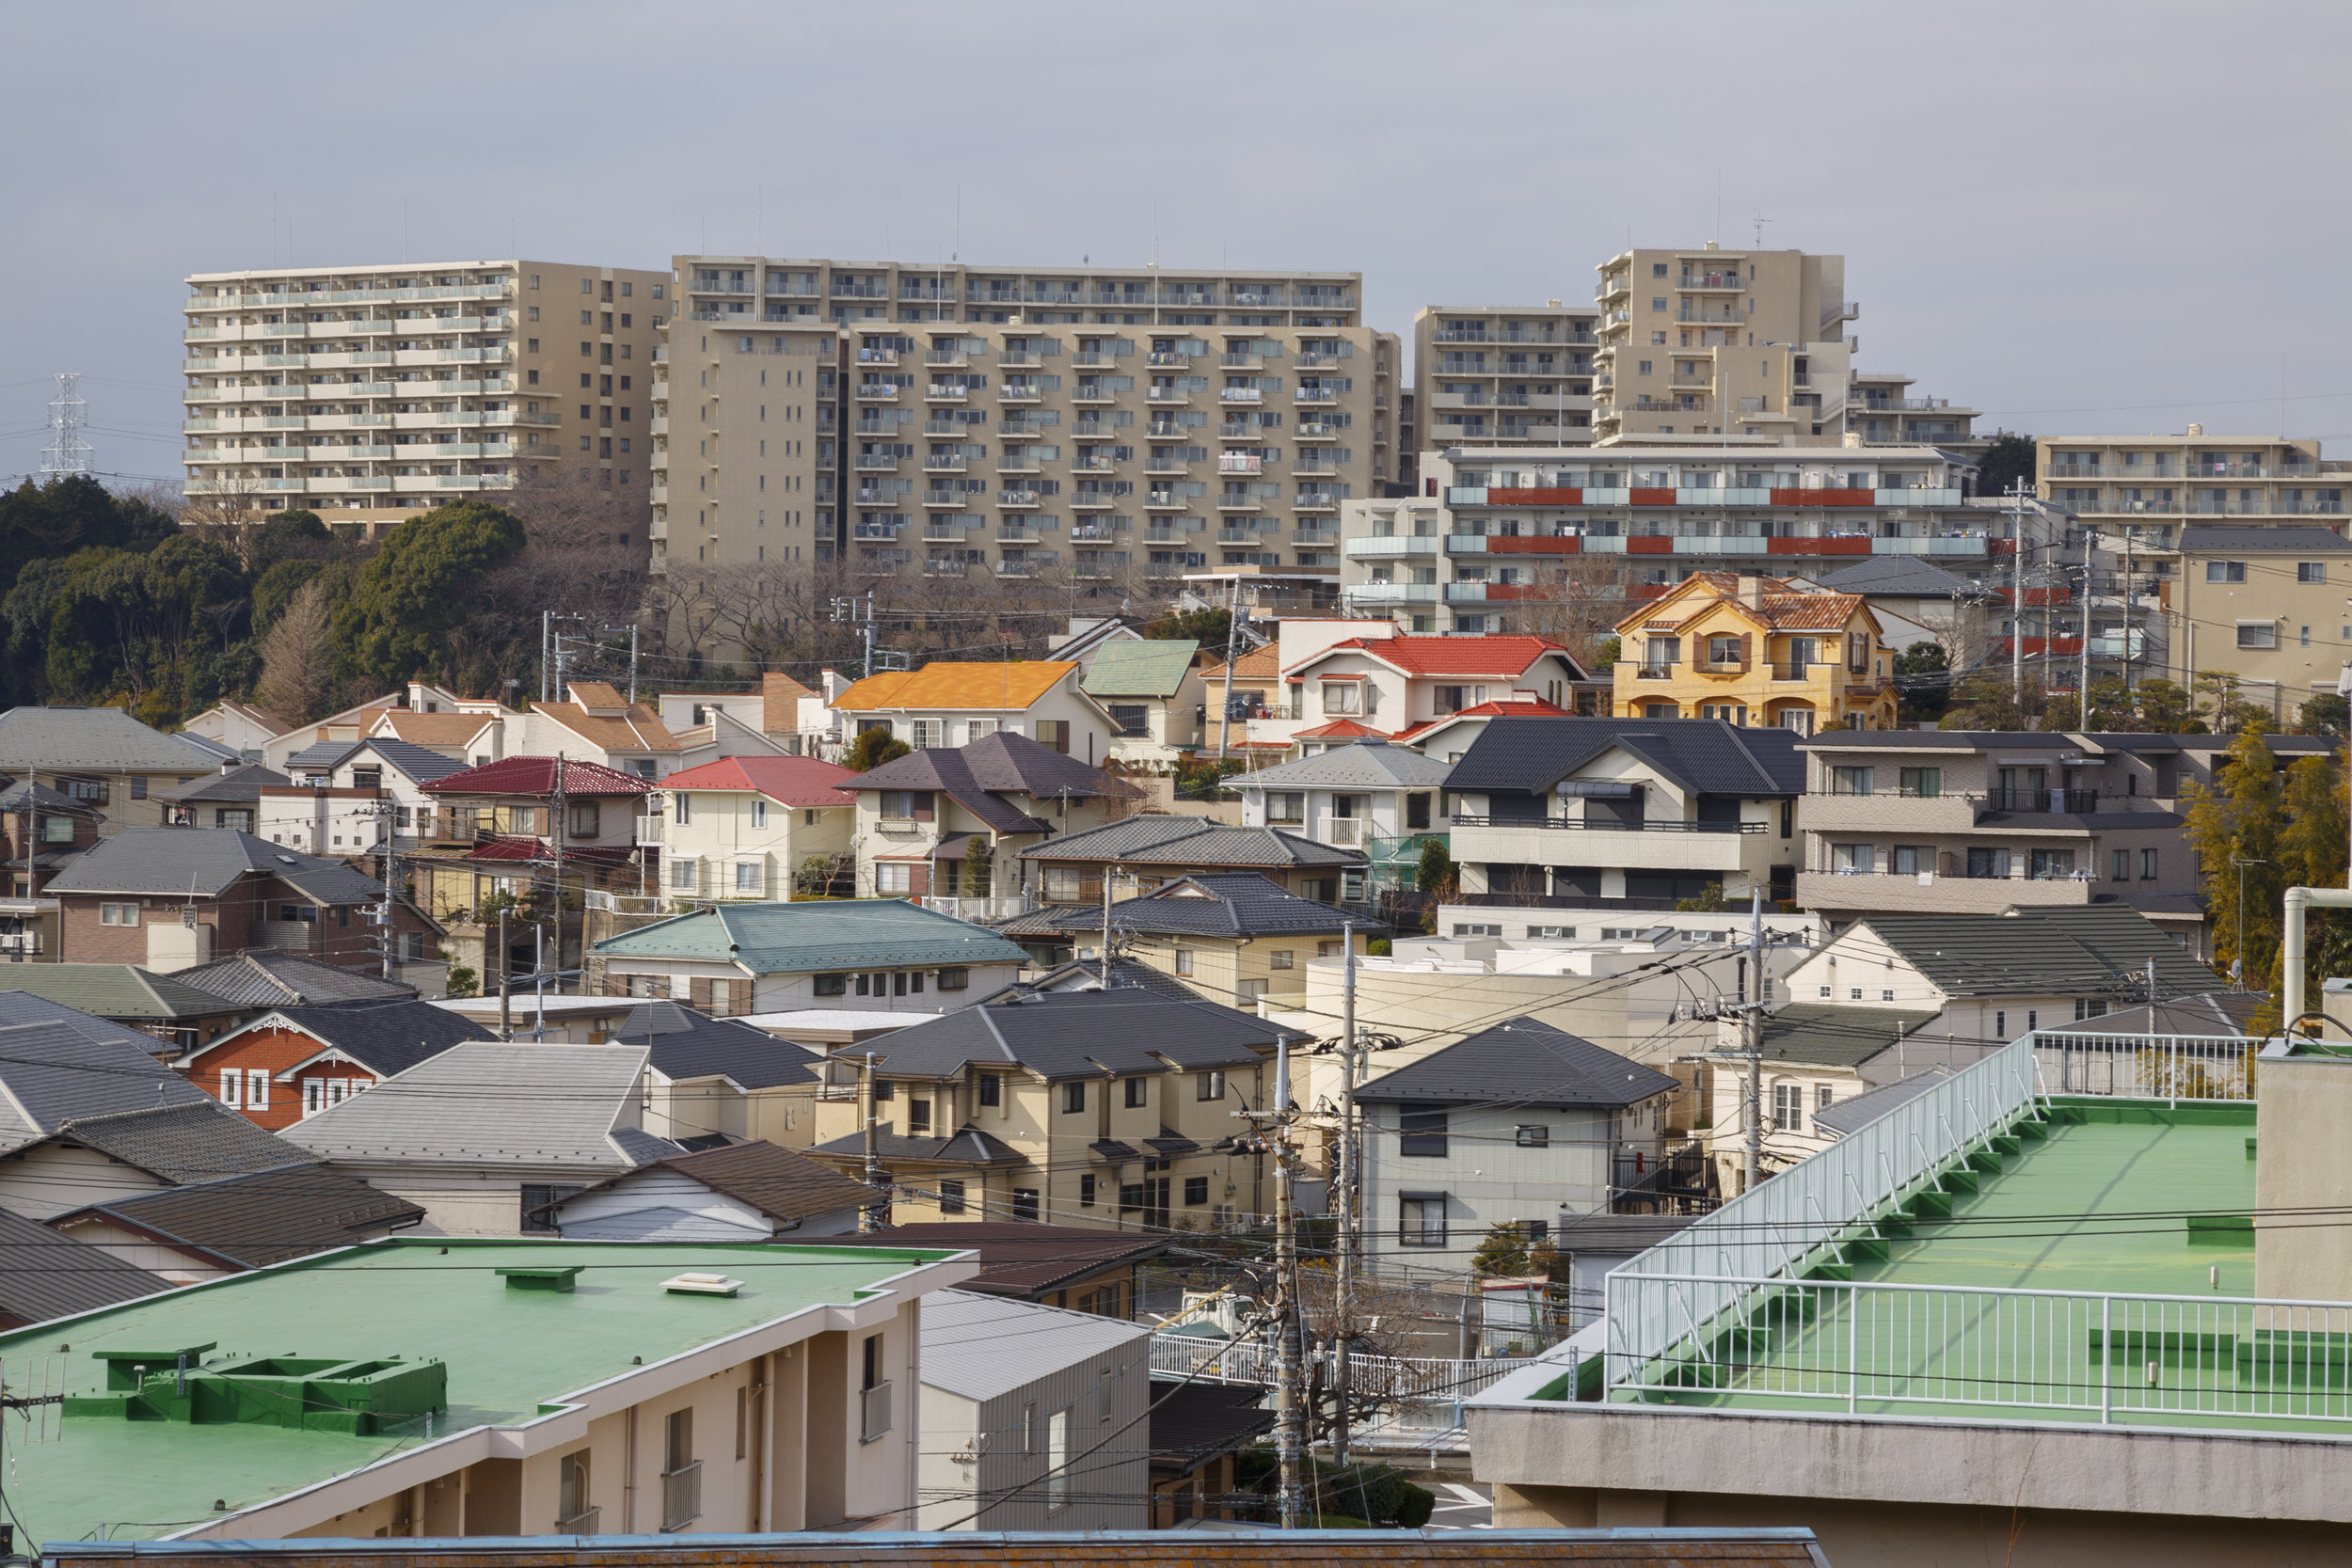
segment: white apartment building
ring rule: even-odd
[[[366,534],[453,499],[508,488],[538,468],[590,467],[613,488],[641,493],[649,484],[648,418],[656,332],[672,308],[666,274],[552,261],[481,261],[250,270],[191,275],[184,308],[185,495],[233,517],[299,507]]]
[[[654,565],[840,559],[866,579],[1038,581],[1119,597],[1144,586],[1170,592],[1186,575],[1225,570],[1277,575],[1327,602],[1338,580],[1338,514],[1343,501],[1382,494],[1397,478],[1399,339],[1359,325],[1359,275],[1185,273],[1081,268],[1023,271],[682,255],[674,263],[682,313],[669,327],[655,394]]]

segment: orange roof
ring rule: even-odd
[[[1411,675],[1516,676],[1522,673],[1547,653],[1565,650],[1558,643],[1535,636],[1485,635],[1481,636],[1401,636],[1384,639],[1353,639],[1338,642],[1301,661],[1295,668],[1302,671],[1337,652],[1360,652],[1383,660]]]
[[[643,704],[622,705],[623,717],[607,717],[590,713],[580,705],[569,703],[532,703],[533,710],[607,751],[632,752],[637,751],[675,752],[683,749],[652,708]]]
[[[391,708],[381,711],[368,732],[372,735],[388,735],[421,746],[460,746],[479,736],[485,728],[499,722],[496,714],[448,712],[426,713],[405,708]]]
[[[1368,737],[1388,738],[1389,733],[1371,728],[1351,720],[1343,719],[1296,732],[1293,738],[1364,738]]]
[[[1270,642],[1233,660],[1233,675],[1236,680],[1276,680],[1279,675],[1279,646]],[[1226,668],[1221,662],[1203,670],[1202,680],[1213,683],[1222,682]]]
[[[619,689],[610,683],[595,681],[574,681],[567,683],[569,695],[574,703],[586,710],[602,716],[625,713],[630,705]]]
[[[1768,630],[1841,630],[1849,624],[1858,610],[1867,616],[1867,601],[1859,594],[1798,592],[1786,579],[1760,577],[1760,602],[1756,605],[1738,604],[1740,611]],[[1661,621],[1678,627],[1726,600],[1737,603],[1740,579],[1733,573],[1711,571],[1695,573],[1659,599],[1635,610],[1615,625],[1620,633]]]
[[[1057,683],[1080,668],[1075,662],[1042,660],[998,663],[931,663],[916,671],[885,673],[855,682],[837,696],[834,707],[844,710],[1025,710],[1045,695]]]
[[[762,730],[769,733],[790,733],[798,730],[800,700],[816,693],[786,673],[766,672],[762,676],[761,692],[763,701]]]

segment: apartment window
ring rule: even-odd
[[[1935,851],[1931,846],[1896,845],[1891,851],[1890,869],[1894,875],[1915,875],[1935,869]]]
[[[2011,851],[2004,847],[1970,847],[1967,851],[1967,877],[1971,879],[2006,879],[2011,875]]]
[[[1097,1201],[1097,1178],[1091,1174],[1083,1174],[1080,1179],[1079,1189],[1079,1202],[1081,1207],[1094,1207]]]
[[[1037,1222],[1040,1211],[1039,1193],[1037,1189],[1025,1189],[1017,1188],[1013,1190],[1011,1209],[1012,1218],[1018,1221]]]
[[[139,925],[140,909],[136,903],[102,903],[100,907],[101,926],[117,927],[135,927]]]
[[[1904,768],[1899,770],[1899,792],[1903,797],[1931,799],[1940,797],[1940,768]]]
[[[939,1210],[943,1214],[962,1213],[966,1209],[966,1183],[961,1180],[942,1180],[939,1188]]]
[[[1302,791],[1268,791],[1266,800],[1266,819],[1270,824],[1299,825],[1304,824],[1306,812],[1306,794]]]
[[[2275,649],[2278,645],[2278,628],[2274,622],[2242,623],[2236,625],[2236,645],[2239,649],[2253,650]]]
[[[2029,876],[2036,879],[2061,879],[2071,878],[2075,874],[2074,850],[2068,849],[2035,849],[2030,852]]]
[[[1837,766],[1833,768],[1833,794],[1868,796],[1874,793],[1874,768],[1867,767]]]
[[[1130,1077],[1124,1080],[1124,1106],[1130,1109],[1147,1107],[1149,1080],[1142,1077]]]
[[[2111,852],[2111,880],[2125,881],[2131,879],[2131,852],[2127,849],[2116,849]]]
[[[1653,361],[1646,359],[1638,361],[1638,374],[1645,376],[1653,374]]]
[[[1548,1148],[1549,1141],[1549,1128],[1548,1124],[1522,1124],[1516,1127],[1515,1145],[1520,1148]]]
[[[1209,1179],[1205,1176],[1194,1176],[1184,1179],[1184,1202],[1187,1207],[1206,1205],[1209,1200]]]
[[[1832,846],[1832,870],[1840,874],[1867,874],[1874,869],[1874,847],[1867,844],[1837,844]]]
[[[1195,974],[1194,956],[1192,950],[1178,948],[1174,955],[1174,973],[1180,976],[1191,976]]]
[[[2221,561],[2207,561],[2205,567],[2205,580],[2211,583],[2242,583],[2246,581],[2246,563],[2242,562]]]
[[[1226,1080],[1224,1069],[1205,1069],[1196,1073],[1196,1099],[1204,1101],[1216,1101],[1225,1099]]]
[[[1773,1087],[1773,1120],[1776,1131],[1801,1133],[1804,1123],[1804,1085],[1793,1084],[1775,1084]]]
[[[1407,1247],[1442,1248],[1446,1243],[1446,1201],[1443,1195],[1400,1194],[1400,1245]]]
[[[1400,1113],[1399,1155],[1409,1157],[1444,1158],[1448,1152],[1447,1112],[1445,1106],[1431,1104],[1406,1104]]]
[[[1087,1084],[1082,1080],[1064,1083],[1062,1097],[1062,1109],[1065,1114],[1079,1114],[1085,1112],[1087,1101]]]
[[[2327,578],[2325,562],[2297,562],[2296,576],[2299,584],[2324,584]]]
[[[2155,847],[2142,848],[2139,853],[2139,876],[2141,879],[2156,879],[2158,876],[2158,858],[2159,852]]]

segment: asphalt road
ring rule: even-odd
[[[1428,1526],[1433,1528],[1472,1529],[1493,1528],[1491,1496],[1481,1488],[1457,1482],[1438,1482],[1433,1487],[1438,1498]]]

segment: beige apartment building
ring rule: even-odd
[[[1575,445],[1593,439],[1592,420],[1597,308],[1548,301],[1539,308],[1491,306],[1430,306],[1417,312],[1414,326],[1414,410],[1418,434],[1428,448]]]
[[[2157,584],[2158,603],[2169,628],[2170,676],[2185,683],[2201,672],[2226,672],[2240,677],[2240,697],[2265,710],[2281,725],[2294,723],[2301,705],[2316,695],[2339,693],[2352,657],[2352,543],[2329,527],[2312,522],[2261,526],[2196,524],[2180,531],[2178,578]]]
[[[1359,275],[998,269],[682,256],[674,264],[681,310],[657,360],[653,500],[656,565],[839,559],[863,578],[1033,579],[1115,594],[1172,589],[1187,576],[1247,572],[1327,602],[1337,594],[1340,503],[1382,493],[1398,478],[1400,341],[1359,325]]]
[[[2340,529],[2347,488],[2352,488],[2352,465],[2322,460],[2318,438],[2208,436],[2199,423],[2180,435],[2047,436],[2036,440],[2040,496],[2120,541],[2125,535],[2158,562],[2176,555],[2180,529],[2227,520],[2233,526],[2265,527],[2318,520],[2317,526]]]
[[[658,332],[674,307],[665,273],[529,261],[470,261],[193,274],[184,306],[185,495],[233,517],[306,507],[336,526],[368,533],[453,499],[506,489],[539,469],[587,468],[614,489],[643,494],[650,484],[651,376]]]

